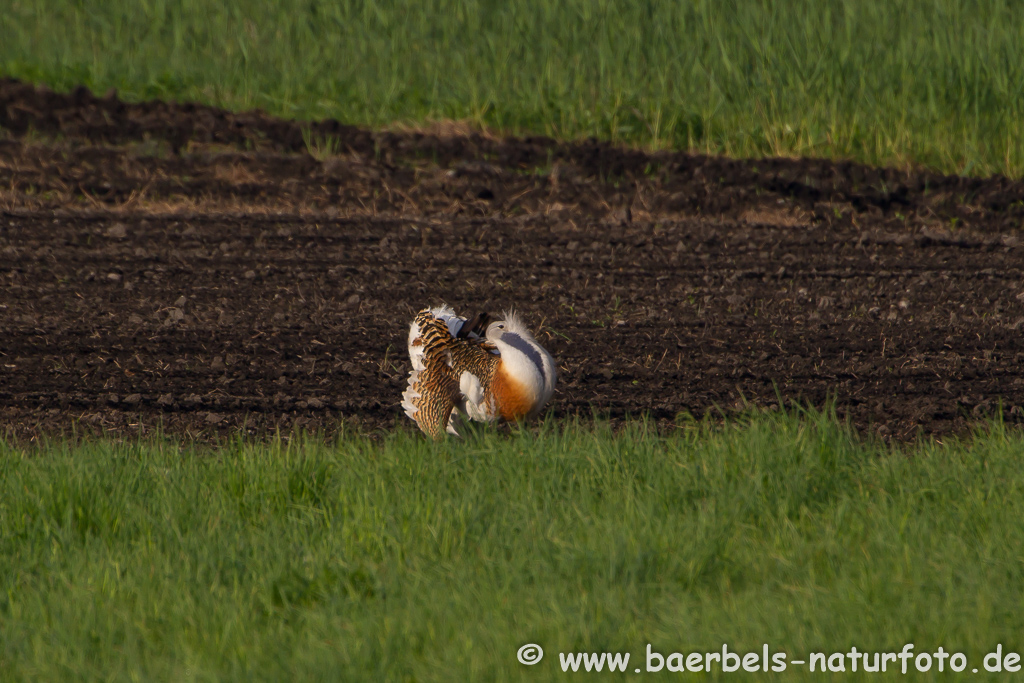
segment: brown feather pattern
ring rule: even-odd
[[[423,363],[424,367],[410,388],[419,395],[411,401],[416,408],[413,418],[422,430],[436,440],[444,435],[454,408],[463,400],[460,388],[460,378],[463,372],[470,372],[479,380],[485,395],[489,394],[500,360],[499,356],[491,352],[495,347],[482,338],[460,337],[452,336],[446,323],[433,315],[430,309],[425,309],[417,315],[415,321],[419,325],[420,335],[412,344],[417,345],[422,344],[424,350]]]

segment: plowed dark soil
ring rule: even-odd
[[[332,430],[349,421],[370,429],[394,426],[408,363],[404,345],[408,322],[419,307],[444,301],[466,312],[517,307],[560,363],[560,387],[550,407],[555,414],[651,415],[667,426],[683,416],[795,401],[820,405],[833,396],[839,413],[863,428],[898,438],[954,431],[1001,408],[1010,423],[1024,420],[1024,273],[1024,184],[1002,178],[971,179],[805,159],[734,160],[622,149],[591,141],[568,145],[545,139],[502,139],[442,126],[428,132],[376,132],[324,122],[304,126],[255,113],[233,114],[200,106],[163,103],[130,104],[80,90],[65,96],[8,80],[0,90],[0,426],[19,437],[78,428],[130,433],[155,428],[196,435],[302,426]]]

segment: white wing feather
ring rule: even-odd
[[[406,415],[413,419],[418,409],[414,404],[414,400],[420,397],[420,393],[413,389],[413,385],[417,382],[419,378],[420,370],[414,369],[410,373],[406,390],[402,393],[402,402],[401,404],[405,411]]]
[[[414,345],[414,343],[420,336],[421,332],[418,324],[414,320],[410,326],[408,341],[408,350],[412,366],[414,371],[420,371],[424,369],[423,357],[424,355],[424,349],[422,345]]]

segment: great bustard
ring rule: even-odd
[[[487,422],[517,421],[536,416],[553,394],[556,381],[556,368],[553,358],[537,341],[515,313],[506,313],[503,320],[490,322],[488,314],[481,314],[468,321],[456,315],[452,307],[444,305],[420,311],[410,325],[409,350],[412,367],[402,403],[406,413],[428,435],[437,440],[445,431],[457,435],[455,421],[460,412],[472,420]]]

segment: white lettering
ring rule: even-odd
[[[582,659],[582,655],[577,653],[559,653],[560,661],[563,673],[571,668],[574,672],[578,671],[580,663]]]
[[[602,671],[605,661],[606,653],[601,653],[599,658],[596,653],[583,653],[583,661],[586,671],[590,671],[595,670],[599,672]]]
[[[898,656],[901,659],[902,673],[905,674],[907,673],[907,660],[913,657],[912,651],[914,647],[914,644],[908,642]]]
[[[646,654],[646,670],[649,672],[658,672],[664,667],[665,661],[663,656],[659,653],[653,652],[652,649],[651,644],[648,644]],[[652,666],[652,659],[656,659],[658,660],[657,666]]]
[[[1002,648],[1000,643],[995,652],[992,652],[986,655],[983,661],[985,669],[990,672],[1002,672]],[[995,660],[995,664],[989,665],[990,658]]]
[[[723,644],[722,655],[723,672],[736,672],[740,667],[741,662],[739,656],[733,652],[729,652],[727,645]],[[730,661],[734,661],[735,663],[731,665]]]
[[[856,673],[857,669],[858,653],[857,647],[853,646],[850,651],[847,655],[851,661],[851,670]]]
[[[608,670],[612,672],[617,671],[625,672],[629,660],[630,654],[628,653],[614,653],[616,654],[607,653]]]

